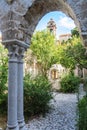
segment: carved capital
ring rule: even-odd
[[[26,51],[26,48],[20,46],[15,44],[8,44],[4,46],[8,49],[8,51],[9,61],[14,62],[12,61],[23,63],[24,52]]]
[[[19,48],[18,45],[9,45],[5,47],[7,48],[9,52],[8,57],[9,55],[9,60],[13,60],[11,59],[16,60],[17,60],[19,54],[18,53]]]
[[[18,56],[18,60],[19,62],[23,62],[24,53],[26,49],[23,47],[19,47],[19,52],[18,50],[19,55]]]

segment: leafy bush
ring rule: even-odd
[[[7,81],[8,67],[8,63],[7,50],[5,50],[3,46],[0,44],[0,113],[6,113],[7,111]]]
[[[49,83],[48,79],[42,76],[37,76],[36,78],[32,79],[31,79],[29,75],[26,75],[24,79],[24,111],[26,116],[32,116],[41,114],[45,114],[45,112],[47,112],[49,110],[50,106],[49,107],[49,102],[52,98],[51,88],[51,84]]]
[[[87,130],[87,96],[84,96],[83,99],[81,99],[78,103],[79,119],[78,117],[78,126],[79,130]]]
[[[61,91],[67,93],[71,93],[75,92],[78,87],[80,82],[80,78],[71,73],[68,74],[63,77],[62,78],[60,84],[61,82]]]
[[[6,115],[7,113],[7,94],[6,92],[3,96],[3,97],[0,102],[0,114],[3,115],[1,114]]]

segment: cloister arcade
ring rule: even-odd
[[[61,11],[73,19],[75,23],[78,28],[82,41],[84,46],[87,47],[87,12],[86,14],[87,8],[87,1],[85,0],[38,0],[0,0],[0,29],[2,33],[2,44],[8,49],[9,63],[8,85],[8,115],[7,130],[26,130],[23,111],[24,111],[23,108],[23,56],[25,52],[29,47],[31,43],[31,38],[36,26],[40,20],[45,14],[50,12],[53,11]]]

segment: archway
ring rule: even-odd
[[[68,0],[47,0],[49,1],[43,0],[22,0],[24,1],[18,0],[1,0],[0,3],[0,29],[2,32],[2,42],[8,50],[9,52],[9,71],[8,96],[8,122],[7,129],[10,130],[10,129],[15,130],[24,130],[26,129],[25,126],[23,114],[23,63],[22,58],[23,60],[23,55],[25,51],[29,46],[32,35],[35,28],[41,18],[47,13],[51,11],[61,11],[70,16],[75,22],[79,30],[81,36],[83,40],[84,45],[87,46],[87,13],[85,13],[87,9],[86,10],[87,5],[87,1],[83,0],[70,1]]]
[[[64,2],[64,3],[60,1],[56,1],[52,2],[53,1],[49,2],[50,1],[46,2],[43,0],[41,1],[43,2],[35,1],[32,6],[32,7],[29,8],[24,17],[25,17],[25,20],[29,22],[29,28],[31,31],[30,33],[29,31],[30,37],[31,37],[38,23],[43,16],[48,13],[52,11],[60,11],[64,13],[73,19],[76,25],[77,26],[81,36],[81,33],[80,22],[79,22],[77,17],[76,16],[76,15],[72,9],[68,4]],[[33,25],[31,24],[34,23]]]

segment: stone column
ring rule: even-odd
[[[17,61],[18,55],[18,46],[16,45],[8,45],[7,47],[9,52],[8,57],[9,55],[9,66],[8,81],[8,119],[7,126],[7,130],[19,130],[17,118],[17,87],[18,85],[17,80],[18,76],[17,78],[18,71],[17,73],[18,67],[18,59]]]
[[[18,98],[18,102],[17,105],[18,103],[17,110],[18,108],[17,113],[18,118],[19,128],[21,130],[26,130],[26,128],[24,120],[24,113],[23,115],[24,110],[24,106],[23,103],[24,105],[23,100],[23,57],[25,49],[22,47],[20,47],[19,50],[18,64],[18,95],[17,100]]]

